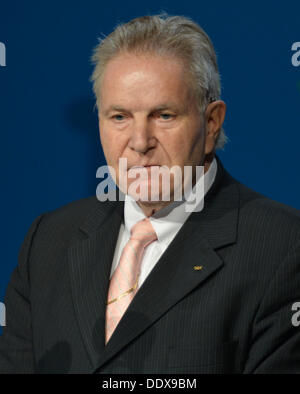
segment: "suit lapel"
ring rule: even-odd
[[[123,217],[123,204],[113,203],[109,202],[101,203],[97,202],[97,208],[93,210],[81,228],[82,233],[88,234],[88,238],[77,242],[69,248],[68,253],[70,278],[71,282],[72,294],[76,316],[81,332],[83,341],[88,352],[93,370],[99,363],[100,356],[105,346],[104,339],[106,300],[107,296],[111,266],[114,254],[115,247]]]
[[[141,287],[130,305],[118,325],[100,358],[98,367],[100,367],[150,326],[182,298],[208,278],[224,264],[215,252],[206,243],[204,239],[198,235],[188,239],[184,243],[170,246],[164,255],[155,266]],[[197,271],[193,268],[196,266],[203,266],[201,270]]]

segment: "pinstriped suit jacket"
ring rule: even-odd
[[[12,275],[5,297],[7,324],[0,339],[0,372],[45,373],[287,373],[300,373],[300,328],[292,326],[292,304],[300,300],[300,216],[299,211],[271,200],[249,189],[231,177],[218,159],[218,171],[214,183],[205,198],[204,210],[192,213],[139,290],[106,346],[104,342],[105,312],[110,270],[123,213],[123,202],[100,202],[94,197],[74,202],[37,218],[30,228],[20,252],[18,265]],[[203,269],[194,270],[196,265]]]

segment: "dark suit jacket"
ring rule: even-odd
[[[204,210],[191,215],[142,285],[106,346],[104,342],[105,312],[111,265],[123,215],[123,202],[100,202],[94,197],[74,202],[55,211],[40,216],[33,223],[21,248],[18,266],[13,273],[6,295],[7,324],[0,339],[0,372],[88,373],[300,373],[300,328],[292,326],[292,304],[300,300],[300,218],[299,211],[271,200],[249,189],[231,177],[224,169],[219,160],[216,180],[205,198]],[[193,266],[203,266],[199,271]]]

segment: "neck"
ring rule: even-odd
[[[139,201],[137,201],[137,203],[140,207],[144,213],[146,217],[150,217],[150,216],[154,215],[154,213],[162,209],[168,205],[172,203],[172,201],[154,202],[156,203],[147,202],[147,203]]]

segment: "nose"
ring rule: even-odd
[[[139,119],[135,119],[132,126],[130,138],[128,144],[129,148],[139,153],[145,154],[148,150],[154,148],[156,144],[156,140],[153,134],[152,128],[148,119],[143,117]]]

